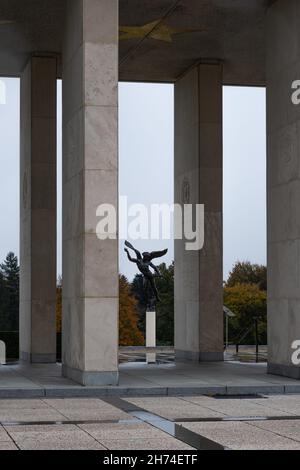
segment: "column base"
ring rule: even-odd
[[[147,310],[146,315],[146,347],[151,347],[155,348],[156,346],[156,312],[154,311]],[[156,355],[155,351],[150,353],[146,353],[146,360],[147,364],[156,364]]]
[[[27,363],[38,364],[52,364],[57,362],[57,358],[56,353],[50,354],[42,354],[23,352],[21,350],[20,355],[20,361]]]
[[[272,363],[268,363],[268,374],[277,375],[291,378],[295,379],[300,380],[300,368],[299,366],[289,365],[278,364]]]
[[[222,352],[196,352],[190,351],[176,350],[175,353],[176,360],[183,362],[187,361],[192,362],[220,362],[224,361],[224,353]]]
[[[119,371],[109,372],[95,372],[83,371],[76,369],[63,365],[62,368],[62,374],[63,376],[72,380],[82,385],[87,386],[117,386],[119,382]]]

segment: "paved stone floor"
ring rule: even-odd
[[[254,395],[250,397],[220,397],[198,396],[162,397],[86,398],[0,399],[0,450],[120,450],[164,450],[249,449],[300,450],[300,395]]]
[[[189,364],[171,363],[152,365],[147,365],[141,362],[135,363],[120,364],[120,382],[118,387],[83,387],[61,376],[61,366],[57,364],[49,365],[14,365],[0,366],[0,398],[26,398],[57,397],[116,395],[122,396],[131,395],[165,395],[218,394],[281,393],[300,393],[300,381],[283,377],[267,374],[267,367],[265,363],[258,364],[233,362]]]

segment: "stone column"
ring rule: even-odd
[[[223,271],[222,248],[223,244],[222,201],[222,66],[218,64],[200,64],[178,81],[175,86],[175,203],[183,204],[205,204],[205,237],[204,248],[200,251],[185,251],[185,240],[175,240],[175,342],[176,356],[179,360],[208,361],[223,361]]]
[[[299,205],[300,199],[300,105],[292,104],[292,84],[294,80],[300,80],[300,2],[296,0],[279,0],[267,11],[267,136],[268,142],[267,171],[268,242],[268,342],[269,348],[268,369],[270,373],[277,374],[300,379],[300,366],[292,363],[292,356],[295,351],[292,346],[295,341],[300,340],[300,213]]]
[[[113,385],[118,383],[118,311],[119,307],[118,260],[118,246],[117,233],[112,233],[115,239],[100,241],[95,234],[99,219],[96,215],[97,207],[102,204],[111,204],[117,209],[118,203],[118,0],[68,0],[67,5],[67,18],[63,59],[63,375],[85,385]]]
[[[21,146],[20,177],[21,185],[20,216],[21,220],[20,247],[20,358],[25,361],[40,363],[56,362],[56,80],[57,76],[56,67],[56,58],[48,56],[34,56],[29,61],[21,77]]]

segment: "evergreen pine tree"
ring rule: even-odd
[[[136,274],[131,284],[131,293],[137,301],[138,324],[138,326],[144,337],[146,333],[146,318],[147,302],[147,298],[145,290],[143,284],[143,276],[140,274]]]
[[[157,278],[156,282],[161,301],[157,305],[157,341],[159,345],[174,346],[174,262],[169,267],[164,263],[159,266],[161,277]]]
[[[7,330],[8,324],[8,317],[7,298],[7,292],[5,280],[3,274],[0,269],[0,332],[3,332]]]
[[[1,273],[4,283],[4,305],[5,311],[3,315],[3,319],[5,324],[3,326],[6,331],[18,331],[19,327],[19,271],[18,258],[11,251],[7,256],[4,262],[0,266]]]

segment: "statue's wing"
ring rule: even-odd
[[[164,249],[166,250],[153,252],[149,255],[151,256],[151,260],[156,259],[154,258],[159,258],[164,256],[168,253],[168,249]]]
[[[142,259],[141,253],[133,247],[133,245],[127,241],[125,241],[125,246],[132,250],[136,253],[137,258],[140,260]]]

